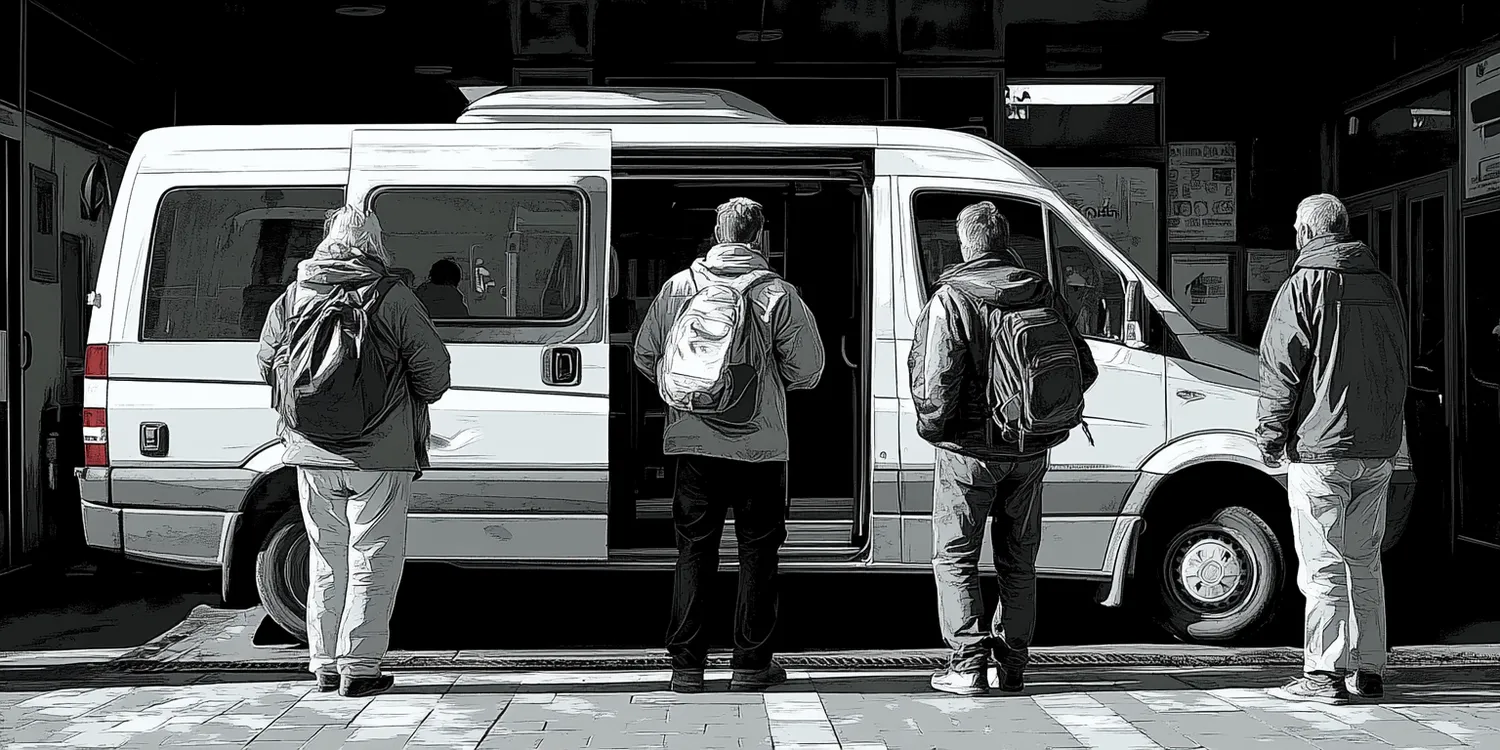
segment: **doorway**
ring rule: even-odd
[[[1458,467],[1458,533],[1461,540],[1500,549],[1500,501],[1483,466],[1500,446],[1500,297],[1491,288],[1500,267],[1500,205],[1464,218],[1461,287],[1464,291],[1462,399],[1459,439],[1466,449],[1460,453]],[[1474,467],[1466,467],[1471,456]]]
[[[1448,375],[1449,363],[1445,285],[1455,234],[1450,218],[1452,214],[1450,178],[1446,172],[1362,195],[1347,201],[1352,236],[1366,243],[1377,258],[1381,269],[1392,278],[1407,315],[1410,368],[1406,410],[1408,446],[1418,484],[1415,508],[1424,510],[1413,517],[1409,533],[1448,536],[1452,509],[1453,460]]]

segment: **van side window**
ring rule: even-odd
[[[507,189],[493,188],[391,189],[376,191],[370,206],[381,222],[386,244],[397,266],[410,270],[415,282],[414,289],[436,323],[453,325],[517,320],[565,322],[584,308],[583,265],[583,233],[584,197],[577,191],[555,188]]]
[[[162,198],[154,222],[142,320],[141,339],[164,341],[253,341],[258,339],[269,308],[295,278],[297,263],[311,256],[322,237],[324,214],[344,202],[343,188],[202,188],[173,189]]]
[[[918,248],[928,295],[936,286],[937,280],[946,269],[963,261],[957,226],[957,216],[964,208],[982,201],[992,202],[1009,223],[1010,236],[1008,244],[1025,267],[1049,278],[1047,251],[1043,229],[1043,210],[1039,204],[999,195],[932,190],[921,190],[913,196],[913,210]]]
[[[1123,277],[1056,214],[1049,211],[1050,234],[1059,269],[1056,285],[1077,316],[1076,326],[1083,336],[1119,342],[1123,341],[1124,318],[1126,306],[1126,287]]]

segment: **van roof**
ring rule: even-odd
[[[908,149],[949,153],[962,159],[975,159],[993,164],[992,179],[1051,186],[1045,178],[1001,147],[971,134],[930,128],[862,125],[797,125],[778,123],[725,124],[708,127],[698,124],[602,123],[562,123],[546,123],[545,129],[610,130],[615,148],[760,148],[799,147]],[[140,172],[286,171],[284,158],[280,167],[256,169],[245,157],[245,152],[266,151],[297,152],[300,170],[347,170],[349,147],[353,130],[473,130],[540,129],[535,122],[488,125],[437,124],[243,125],[182,126],[156,129],[141,135],[131,157]]]
[[[668,124],[705,123],[784,123],[764,107],[741,95],[719,89],[687,88],[603,87],[578,88],[542,87],[496,87],[492,92],[477,98],[468,105],[456,122],[467,124],[582,122],[614,123],[645,122]]]

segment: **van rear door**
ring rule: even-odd
[[[352,131],[348,202],[372,209],[380,221],[397,273],[404,275],[428,309],[452,356],[452,389],[432,408],[431,471],[413,486],[408,557],[446,561],[603,560],[607,557],[608,489],[608,347],[605,314],[612,137],[608,130],[417,126],[409,128],[356,129]]]

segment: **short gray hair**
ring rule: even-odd
[[[1346,207],[1337,197],[1327,193],[1310,196],[1301,201],[1296,209],[1297,223],[1306,228],[1315,236],[1345,234],[1348,230],[1348,215]]]
[[[316,248],[313,257],[320,260],[348,260],[360,257],[372,258],[387,266],[391,265],[392,260],[384,244],[380,223],[373,212],[367,212],[356,206],[346,205],[326,212],[324,227],[324,238]]]
[[[736,197],[722,204],[716,210],[715,238],[721,242],[750,243],[758,237],[764,225],[764,214],[762,205],[755,201],[744,197]]]
[[[998,252],[1006,248],[1008,244],[1010,231],[1008,220],[998,210],[994,203],[986,200],[969,206],[960,211],[957,218],[957,230],[965,259],[981,255]]]

